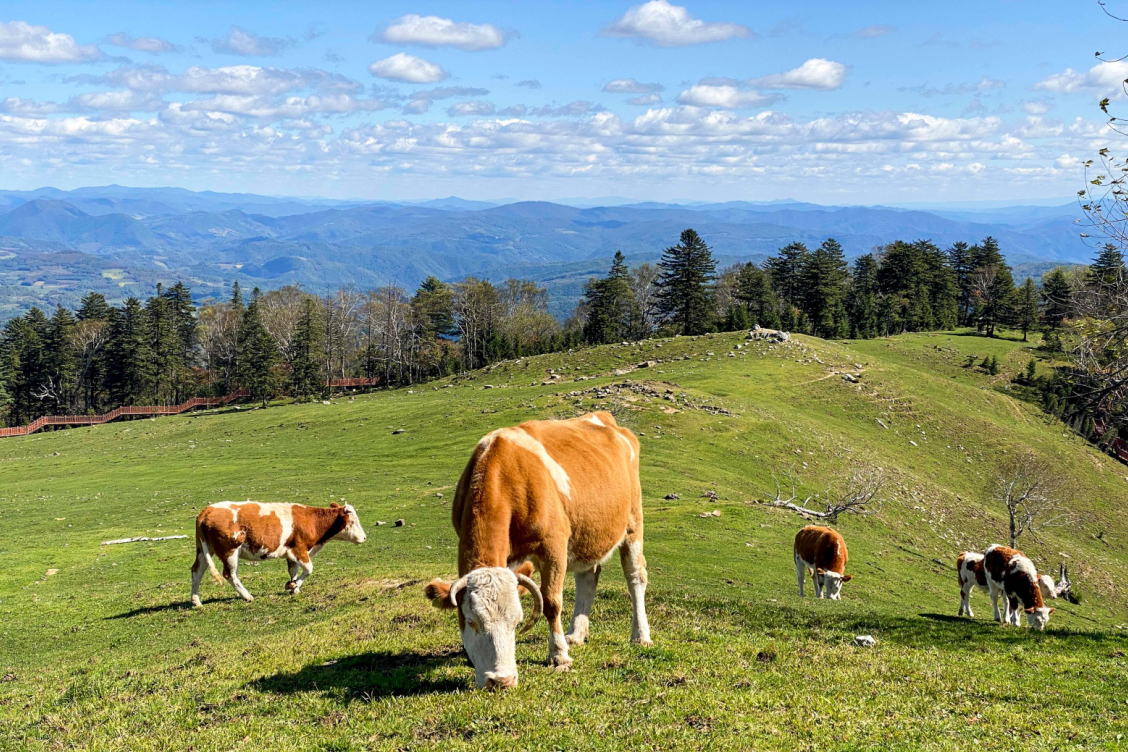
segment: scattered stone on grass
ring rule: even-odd
[[[854,644],[860,647],[873,647],[877,644],[875,638],[869,635],[859,635],[854,638]]]
[[[401,527],[405,525],[405,520],[401,518],[402,519],[397,519],[394,524],[395,527]]]

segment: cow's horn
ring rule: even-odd
[[[523,634],[532,628],[542,613],[543,603],[541,592],[536,583],[529,577],[518,572],[516,576],[519,584],[523,586],[534,595],[533,613],[525,622],[522,626],[519,633]]]
[[[463,576],[452,585],[450,589],[448,599],[453,607],[458,608],[457,596],[460,591],[466,587],[467,583],[467,576]]]

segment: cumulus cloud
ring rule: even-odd
[[[1050,110],[1050,106],[1048,103],[1040,101],[1025,101],[1022,105],[1022,110],[1028,114],[1038,116],[1046,114]]]
[[[8,97],[0,101],[0,113],[29,118],[41,118],[50,115],[65,112],[67,108],[57,103],[49,102],[42,102],[16,97]]]
[[[648,106],[658,104],[663,101],[661,96],[657,94],[647,94],[638,96],[631,97],[626,100],[628,104],[639,106]]]
[[[86,93],[70,98],[69,107],[73,111],[116,112],[120,113],[131,112],[154,112],[164,108],[164,103],[160,96],[150,93],[127,90]]]
[[[820,58],[808,59],[799,67],[786,72],[750,79],[748,83],[752,87],[775,89],[799,89],[827,91],[837,89],[844,83],[847,69],[844,64]]]
[[[79,45],[70,34],[52,32],[47,26],[32,25],[22,21],[0,22],[0,59],[9,62],[52,64],[77,63],[94,61],[103,57],[102,52],[95,45]]]
[[[256,96],[221,95],[186,103],[181,106],[182,111],[200,111],[212,113],[225,113],[266,120],[300,120],[316,115],[345,115],[360,112],[370,112],[386,108],[387,104],[381,100],[355,98],[346,94],[338,95],[276,98]]]
[[[893,33],[897,30],[896,26],[881,24],[865,26],[849,35],[856,39],[871,39]]]
[[[1076,72],[1071,67],[1060,73],[1054,74],[1036,83],[1034,88],[1055,93],[1071,93],[1090,91],[1105,96],[1124,97],[1123,83],[1128,77],[1128,61],[1115,61],[1095,64],[1087,73]]]
[[[678,103],[698,107],[717,107],[727,109],[743,109],[769,106],[781,100],[783,95],[775,94],[768,94],[742,89],[733,84],[720,84],[700,83],[680,92],[678,99]]]
[[[541,85],[540,81],[536,79],[525,79],[514,84],[515,86],[527,88],[532,89],[540,89]]]
[[[544,106],[529,110],[529,114],[538,117],[581,117],[590,114],[605,111],[602,106],[586,101],[574,101],[562,106]]]
[[[755,36],[751,30],[739,24],[727,22],[708,22],[692,17],[685,7],[670,4],[667,0],[651,0],[643,4],[630,8],[623,16],[603,29],[602,34],[606,36],[632,38],[638,41],[651,43],[661,47],[674,47],[723,41],[735,38],[747,38]]]
[[[177,89],[189,92],[253,96],[279,94],[307,87],[307,78],[298,71],[287,69],[269,68],[247,65],[236,65],[217,68],[191,67],[172,82]]]
[[[378,35],[373,35],[373,40],[394,44],[430,47],[451,46],[468,51],[482,51],[503,47],[516,32],[504,32],[497,27],[490,24],[475,24],[464,22],[457,22],[447,18],[409,14],[394,21]]]
[[[406,53],[399,53],[373,63],[367,68],[373,76],[385,79],[410,83],[436,83],[445,79],[450,76],[440,65]]]
[[[159,54],[175,52],[180,52],[183,48],[167,40],[156,37],[133,37],[123,32],[119,32],[110,36],[105,40],[108,45],[154,54]]]
[[[237,26],[232,26],[226,37],[210,40],[210,46],[214,52],[247,57],[273,56],[297,44],[293,39],[261,36],[252,33]]]
[[[643,83],[631,78],[625,79],[616,79],[609,82],[602,88],[604,92],[612,93],[635,94],[655,94],[664,91],[664,86],[659,83]]]
[[[450,106],[446,110],[447,114],[452,117],[463,116],[482,116],[491,115],[496,112],[496,108],[494,104],[484,101],[472,100],[465,102],[460,102]]]

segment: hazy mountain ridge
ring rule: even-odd
[[[1011,263],[1086,262],[1093,253],[1079,236],[1078,206],[1019,206],[945,211],[876,206],[830,207],[797,201],[672,204],[655,202],[589,207],[537,201],[501,203],[450,198],[401,203],[295,199],[166,188],[146,189],[111,186],[74,190],[0,191],[0,246],[9,258],[0,259],[0,288],[24,287],[24,296],[5,288],[0,296],[0,310],[20,310],[35,301],[70,303],[90,277],[60,279],[56,265],[44,263],[47,254],[63,251],[96,257],[81,267],[110,269],[104,286],[114,299],[127,294],[148,294],[141,281],[187,279],[203,297],[236,278],[268,288],[295,283],[314,290],[349,283],[364,287],[396,282],[411,288],[429,274],[451,281],[469,275],[493,278],[523,276],[545,282],[556,297],[554,311],[571,307],[585,279],[619,249],[637,261],[656,260],[687,226],[696,229],[725,262],[762,259],[790,241],[814,246],[834,236],[852,259],[892,240],[930,238],[940,246],[995,235]]]

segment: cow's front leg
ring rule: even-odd
[[[287,589],[291,589],[295,580],[296,580],[301,571],[301,567],[293,559],[287,558],[287,564],[289,576],[289,580],[287,584]]]
[[[995,586],[992,581],[989,581],[989,593],[992,600],[993,610],[993,617],[996,622],[1003,623],[1003,617],[1000,611],[998,603],[1000,589]]]
[[[583,645],[588,636],[590,617],[601,569],[600,565],[596,565],[592,570],[585,572],[575,572],[576,592],[573,617],[566,638],[567,642],[572,645]]]
[[[566,556],[545,556],[545,562],[541,569],[541,586],[543,601],[543,614],[549,625],[549,640],[548,663],[560,670],[569,670],[572,664],[572,660],[568,653],[567,641],[561,624],[563,589],[566,572],[563,564],[566,560]]]
[[[249,602],[254,601],[253,597],[241,582],[237,574],[239,558],[239,549],[235,548],[228,556],[225,560],[225,570],[224,574],[241,598]]]
[[[297,571],[296,576],[291,569],[292,580],[287,584],[287,589],[296,594],[300,592],[300,589],[305,580],[313,572],[313,566],[308,551],[294,550],[292,553],[292,559],[290,560]]]

